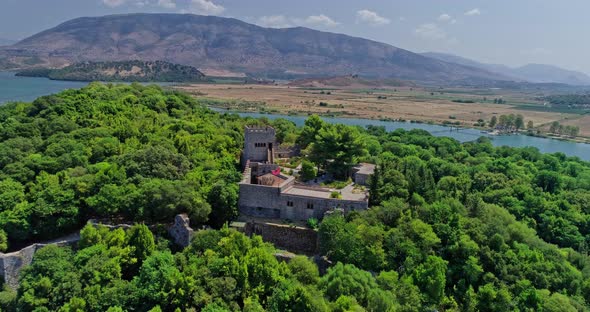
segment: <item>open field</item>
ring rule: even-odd
[[[406,87],[386,89],[341,89],[333,88],[315,89],[283,86],[200,84],[176,87],[190,93],[201,99],[210,101],[210,105],[241,111],[259,111],[284,114],[317,114],[344,117],[374,119],[400,119],[439,123],[452,122],[471,127],[481,119],[488,121],[495,115],[522,114],[525,118],[525,122],[532,120],[535,126],[541,127],[555,121],[580,126],[582,135],[590,136],[590,120],[582,115],[554,110],[535,99],[541,94],[486,89],[466,90],[457,89],[449,90],[438,89],[434,90]],[[494,99],[503,99],[507,104],[494,104]],[[475,103],[459,103],[453,101],[472,101]]]

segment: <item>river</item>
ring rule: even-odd
[[[590,144],[578,143],[520,135],[504,136],[489,136],[475,129],[463,129],[459,131],[450,131],[449,127],[436,125],[402,122],[383,121],[347,118],[336,118],[322,117],[326,121],[332,123],[341,123],[349,125],[356,125],[364,127],[368,125],[383,126],[389,131],[401,128],[408,130],[415,129],[423,129],[437,136],[448,136],[463,142],[472,141],[482,136],[490,137],[495,146],[506,146],[519,147],[532,146],[537,148],[544,153],[550,153],[561,152],[569,156],[576,156],[590,162]],[[71,88],[80,88],[88,84],[84,82],[54,81],[45,78],[17,77],[12,73],[0,72],[0,104],[12,101],[31,101],[41,96],[59,92]],[[263,117],[270,119],[284,118],[292,121],[298,125],[302,125],[307,117],[254,113],[237,113],[241,116],[258,118]],[[221,112],[221,109],[213,109]]]

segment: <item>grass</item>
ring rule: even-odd
[[[351,183],[352,183],[352,181],[349,177],[349,179],[345,181],[339,181],[335,180],[327,182],[325,182],[321,184],[322,186],[331,188],[336,189],[342,189]]]

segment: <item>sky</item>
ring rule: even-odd
[[[143,12],[189,13],[230,17],[267,27],[286,27],[303,26],[325,31],[341,33],[380,41],[415,52],[425,52],[429,51],[450,53],[483,62],[519,66],[529,63],[550,64],[590,74],[590,42],[587,38],[587,31],[590,27],[590,19],[586,17],[590,9],[590,0],[405,0],[299,0],[295,1],[275,0],[0,0],[0,39],[21,39],[76,17]]]

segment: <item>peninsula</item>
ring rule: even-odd
[[[175,64],[162,61],[144,61],[134,60],[132,61],[92,62],[86,62],[76,63],[59,69],[45,68],[38,68],[25,70],[17,73],[16,76],[37,77],[45,77],[54,80],[81,81],[129,82],[203,82],[207,80],[206,76],[196,68],[191,66]]]

